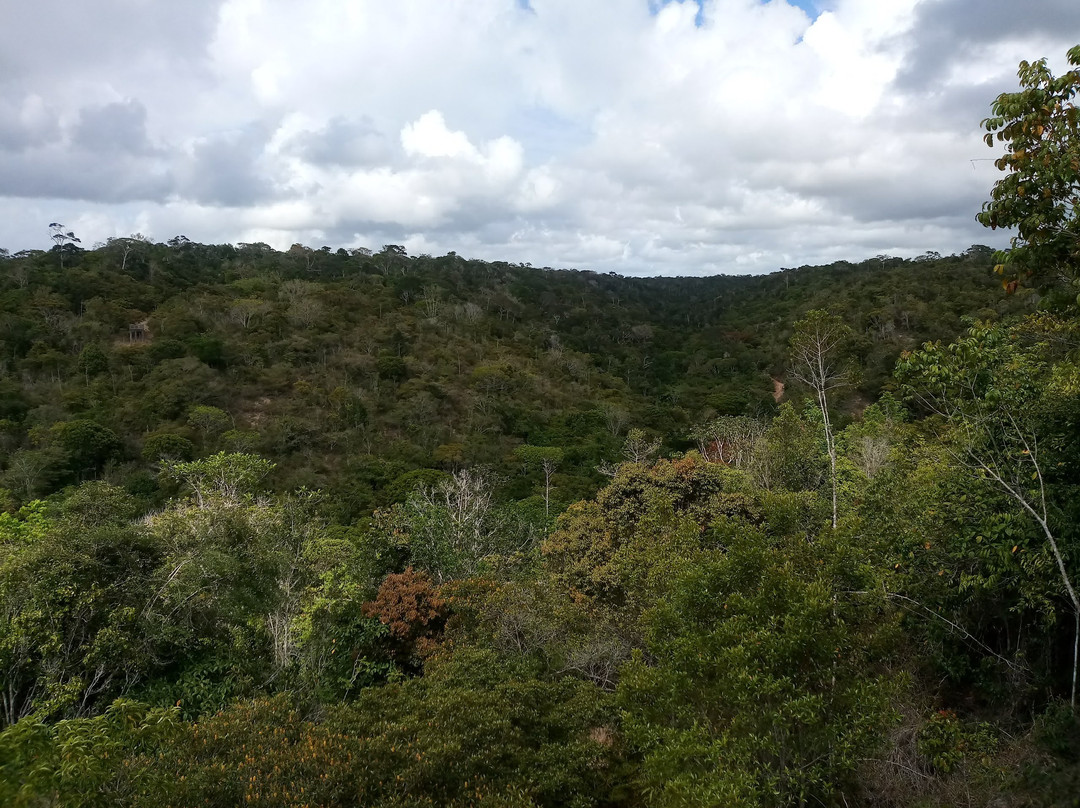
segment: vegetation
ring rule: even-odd
[[[407,254],[394,244],[374,253],[121,239],[84,251],[73,232],[53,224],[53,249],[4,257],[0,271],[0,804],[18,806],[365,805],[384,806],[1069,806],[1080,792],[1080,722],[1075,706],[1080,640],[1080,441],[1080,321],[1071,288],[1080,257],[1066,244],[1076,215],[1063,213],[1047,278],[1001,290],[989,249],[783,271],[761,278],[635,279]],[[1024,65],[1020,79],[1058,94],[1047,128],[1074,154],[1069,104],[1078,85]],[[995,190],[994,224],[1005,225],[1027,191],[1017,165]],[[1043,232],[1022,227],[1015,261],[1042,268]],[[1039,199],[1075,209],[1072,186],[1048,181]],[[994,114],[1025,121],[1024,94],[999,98]],[[987,121],[1013,144],[1032,125]]]

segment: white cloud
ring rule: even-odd
[[[472,146],[464,132],[451,131],[447,128],[442,116],[436,109],[426,113],[414,122],[406,125],[401,132],[401,142],[406,154],[424,157],[439,157],[462,158],[479,162],[480,158],[479,152]]]
[[[68,8],[58,0],[42,0],[32,12],[13,13],[0,66],[0,192],[0,243],[12,249],[46,245],[47,221],[76,222],[86,243],[138,230],[162,240],[180,232],[201,241],[265,241],[283,248],[296,241],[340,245],[403,243],[412,250],[634,273],[742,272],[874,255],[962,250],[973,242],[1001,243],[1003,236],[979,229],[973,219],[996,176],[978,137],[978,122],[996,93],[1010,89],[1017,59],[1051,56],[1057,70],[1080,15],[1068,0],[1030,0],[1021,27],[1011,26],[1008,0],[837,0],[814,19],[786,0],[711,0],[691,2],[532,0],[527,10],[512,0],[413,0],[409,3],[265,0],[204,0],[183,7],[95,0],[78,8],[78,37],[41,22]]]

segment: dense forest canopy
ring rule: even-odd
[[[774,415],[777,385],[787,383],[787,340],[793,322],[809,309],[828,306],[859,335],[852,353],[863,374],[847,405],[853,413],[890,385],[891,368],[901,351],[957,334],[966,315],[995,317],[1031,308],[1029,296],[1000,296],[986,248],[974,247],[963,255],[914,261],[884,258],[829,267],[790,269],[764,277],[666,278],[641,279],[466,261],[454,255],[410,257],[391,244],[376,253],[295,247],[281,254],[263,245],[198,245],[177,237],[165,245],[124,238],[85,252],[69,241],[48,251],[4,260],[1,338],[5,378],[4,437],[8,456],[3,484],[15,505],[107,470],[106,479],[141,486],[156,505],[155,465],[165,448],[184,458],[216,450],[256,451],[277,461],[276,488],[305,486],[330,493],[349,521],[408,493],[393,481],[418,469],[492,465],[511,481],[519,444],[564,448],[557,494],[566,502],[594,492],[601,479],[594,467],[616,460],[627,427],[647,429],[674,451],[690,448],[692,428],[719,415]],[[77,430],[95,429],[100,445],[72,448],[86,437]],[[530,492],[521,480],[509,496],[520,499]]]
[[[122,238],[88,249],[60,222],[51,226],[52,247],[0,259],[0,801],[14,805],[906,806],[1075,805],[1080,788],[1080,727],[1075,710],[1080,641],[1080,360],[1076,96],[1080,68],[1058,77],[1025,62],[1020,93],[1002,95],[984,126],[1006,148],[1005,175],[980,217],[1018,231],[1011,251],[995,257],[988,248],[784,270],[763,277],[639,278],[409,254],[397,245],[347,251]]]

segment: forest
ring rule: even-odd
[[[1080,793],[1080,718],[1075,706],[1080,643],[1080,127],[1080,46],[1069,53],[1074,69],[1055,78],[1042,62],[1020,64],[1021,92],[1001,94],[983,125],[1004,173],[978,217],[987,227],[1015,228],[1012,247],[786,268],[765,276],[633,277],[409,253],[399,245],[344,250],[121,237],[88,248],[60,222],[41,232],[46,249],[0,254],[0,804],[16,806],[896,806],[1077,806]]]

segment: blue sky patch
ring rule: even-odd
[[[695,18],[695,23],[699,28],[704,22],[704,0],[649,0],[650,13],[654,14],[658,13],[660,9],[671,3],[694,3],[698,8]],[[817,19],[821,12],[818,6],[818,0],[761,0],[761,2],[785,2],[789,5],[802,9],[812,21]],[[517,0],[522,7],[528,7],[528,0]]]

